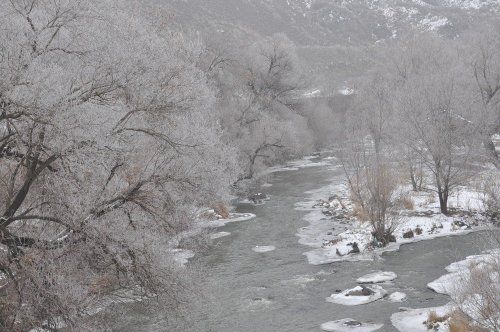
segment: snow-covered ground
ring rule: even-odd
[[[500,314],[490,310],[483,311],[483,295],[477,293],[470,294],[481,289],[485,291],[489,301],[498,303],[500,291],[500,264],[500,249],[494,249],[479,255],[469,256],[463,260],[451,264],[445,268],[449,273],[429,283],[428,287],[438,293],[449,295],[453,301],[444,306],[431,308],[409,309],[391,315],[391,323],[400,331],[428,332],[428,328],[425,324],[431,314],[436,317],[440,317],[441,322],[436,321],[431,329],[438,332],[449,332],[453,314],[461,310],[474,321],[480,322],[485,326],[500,326]],[[484,317],[485,312],[489,312],[488,321]]]
[[[433,312],[439,316],[444,316],[448,314],[454,310],[454,306],[451,304],[449,304],[444,306],[438,307],[418,309],[410,309],[396,313],[391,316],[391,322],[395,328],[402,332],[428,332],[429,330],[425,323],[428,318],[430,313]],[[442,322],[444,323],[434,325],[433,332],[445,332],[449,331],[448,327],[447,322]]]
[[[181,265],[183,266],[187,263],[189,259],[195,256],[194,252],[190,250],[182,249],[173,249],[172,251],[174,259],[177,262]]]
[[[449,295],[453,301],[454,305],[463,312],[475,322],[481,322],[481,325],[493,329],[500,326],[500,312],[498,305],[500,302],[500,249],[494,249],[479,255],[468,256],[464,260],[453,263],[445,268],[449,273],[429,283],[428,287],[438,293]]]
[[[395,233],[396,242],[381,248],[373,244],[372,229],[370,223],[356,219],[353,215],[353,208],[350,200],[348,186],[337,178],[335,182],[313,191],[305,192],[310,195],[308,200],[297,203],[295,209],[310,212],[302,218],[310,224],[298,230],[297,235],[300,243],[314,248],[305,253],[310,264],[319,265],[339,261],[349,261],[372,260],[375,256],[387,251],[397,250],[401,244],[409,243],[446,236],[464,234],[474,231],[485,229],[484,217],[480,214],[483,209],[482,195],[475,190],[465,187],[457,188],[451,195],[449,199],[449,209],[457,212],[451,216],[441,215],[435,194],[430,192],[414,192],[407,186],[401,186],[395,194],[401,197],[406,196],[413,206],[409,209],[402,209]],[[360,250],[359,254],[354,245]]]

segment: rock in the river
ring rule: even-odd
[[[360,253],[360,248],[359,250],[358,243],[356,242],[352,242],[354,243],[349,243],[348,245],[352,246],[352,250],[349,251],[348,254],[353,254]]]
[[[403,234],[403,238],[408,239],[413,238],[414,236],[414,232],[411,230],[408,231]]]
[[[269,199],[266,194],[262,193],[256,193],[258,194],[251,195],[249,198],[252,202],[256,204],[260,204],[264,201]]]

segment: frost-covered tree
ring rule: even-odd
[[[120,292],[121,296],[154,296],[162,300],[163,310],[170,311],[180,304],[184,278],[170,251],[173,238],[190,228],[197,208],[222,195],[233,181],[236,164],[233,151],[221,142],[218,124],[210,115],[215,100],[204,73],[194,65],[202,47],[196,42],[165,28],[163,15],[141,15],[148,10],[124,1],[24,0],[0,2],[0,133],[0,270],[2,274],[2,294],[0,298],[0,329],[22,331],[39,326],[53,328],[62,323],[72,327],[79,326],[112,293]]]
[[[473,119],[477,127],[482,136],[483,145],[487,152],[490,160],[498,168],[500,168],[500,156],[496,150],[492,138],[496,134],[500,134],[500,35],[499,31],[500,23],[499,21],[491,22],[487,25],[476,27],[460,40],[463,45],[463,56],[472,74],[475,85],[471,88],[481,96],[482,106],[476,113]]]
[[[441,213],[448,214],[447,204],[449,195],[454,188],[463,184],[470,176],[470,167],[471,156],[476,150],[476,137],[473,123],[469,120],[471,116],[478,108],[478,104],[469,90],[469,84],[463,67],[455,49],[447,43],[432,36],[424,36],[412,41],[413,45],[408,46],[395,66],[399,75],[400,88],[398,92],[397,107],[401,124],[399,132],[404,141],[412,144],[412,153],[417,152],[432,175],[434,185],[428,189],[435,191],[439,198]]]
[[[217,89],[218,114],[226,142],[237,148],[240,167],[242,171],[238,180],[251,180],[261,170],[275,163],[283,161],[293,155],[299,155],[312,146],[312,141],[306,118],[297,112],[294,103],[303,85],[299,63],[293,43],[282,34],[259,39],[250,45],[242,45],[238,37],[228,34],[222,44],[218,38],[212,37],[211,47],[203,54],[204,58],[200,62],[205,70],[214,73],[213,67],[218,68],[217,73],[211,76],[212,83]],[[227,39],[234,40],[231,44],[238,45],[233,49],[227,49]]]

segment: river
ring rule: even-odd
[[[373,261],[335,263],[316,266],[309,264],[303,253],[311,249],[298,243],[297,230],[309,224],[302,219],[306,212],[294,210],[294,205],[307,197],[306,191],[313,190],[342,179],[341,171],[337,168],[323,166],[302,168],[296,171],[276,172],[270,178],[271,187],[264,189],[273,198],[264,205],[255,206],[245,205],[238,206],[239,212],[251,212],[257,215],[255,219],[229,224],[222,229],[232,235],[216,240],[207,252],[197,254],[189,264],[195,264],[203,270],[202,292],[187,322],[174,326],[160,315],[153,317],[128,317],[119,331],[213,331],[217,332],[276,331],[320,331],[319,326],[325,322],[349,317],[364,322],[383,323],[384,327],[379,331],[395,331],[390,322],[390,316],[402,306],[416,308],[443,305],[449,301],[448,297],[434,293],[426,287],[427,283],[446,273],[444,267],[469,255],[476,254],[485,249],[479,245],[484,234],[476,233],[458,237],[448,237],[425,241],[402,246],[399,251],[384,254],[381,258]],[[324,299],[336,291],[356,286],[355,279],[374,270],[394,271],[399,276],[393,283],[382,286],[389,292],[399,291],[408,294],[407,302],[393,303],[384,299],[368,304],[354,307],[327,303]],[[251,250],[256,246],[276,246],[274,251],[259,254]]]

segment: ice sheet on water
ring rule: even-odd
[[[391,281],[397,278],[397,274],[393,272],[383,271],[378,271],[363,276],[355,280],[359,283],[379,283],[384,282]]]
[[[277,248],[274,246],[256,246],[252,248],[253,251],[259,253],[264,253],[272,251],[273,251]]]
[[[383,324],[377,324],[365,323],[359,322],[350,318],[340,319],[342,320],[332,321],[328,322],[321,325],[321,329],[324,331],[337,332],[369,332],[376,331],[383,327]]]
[[[365,288],[373,292],[371,295],[349,295],[355,293],[360,293],[364,290],[362,286],[357,286],[351,289],[348,289],[340,293],[333,294],[325,300],[328,302],[349,306],[353,306],[365,304],[373,302],[378,300],[384,297],[388,292],[378,285],[373,285]]]

